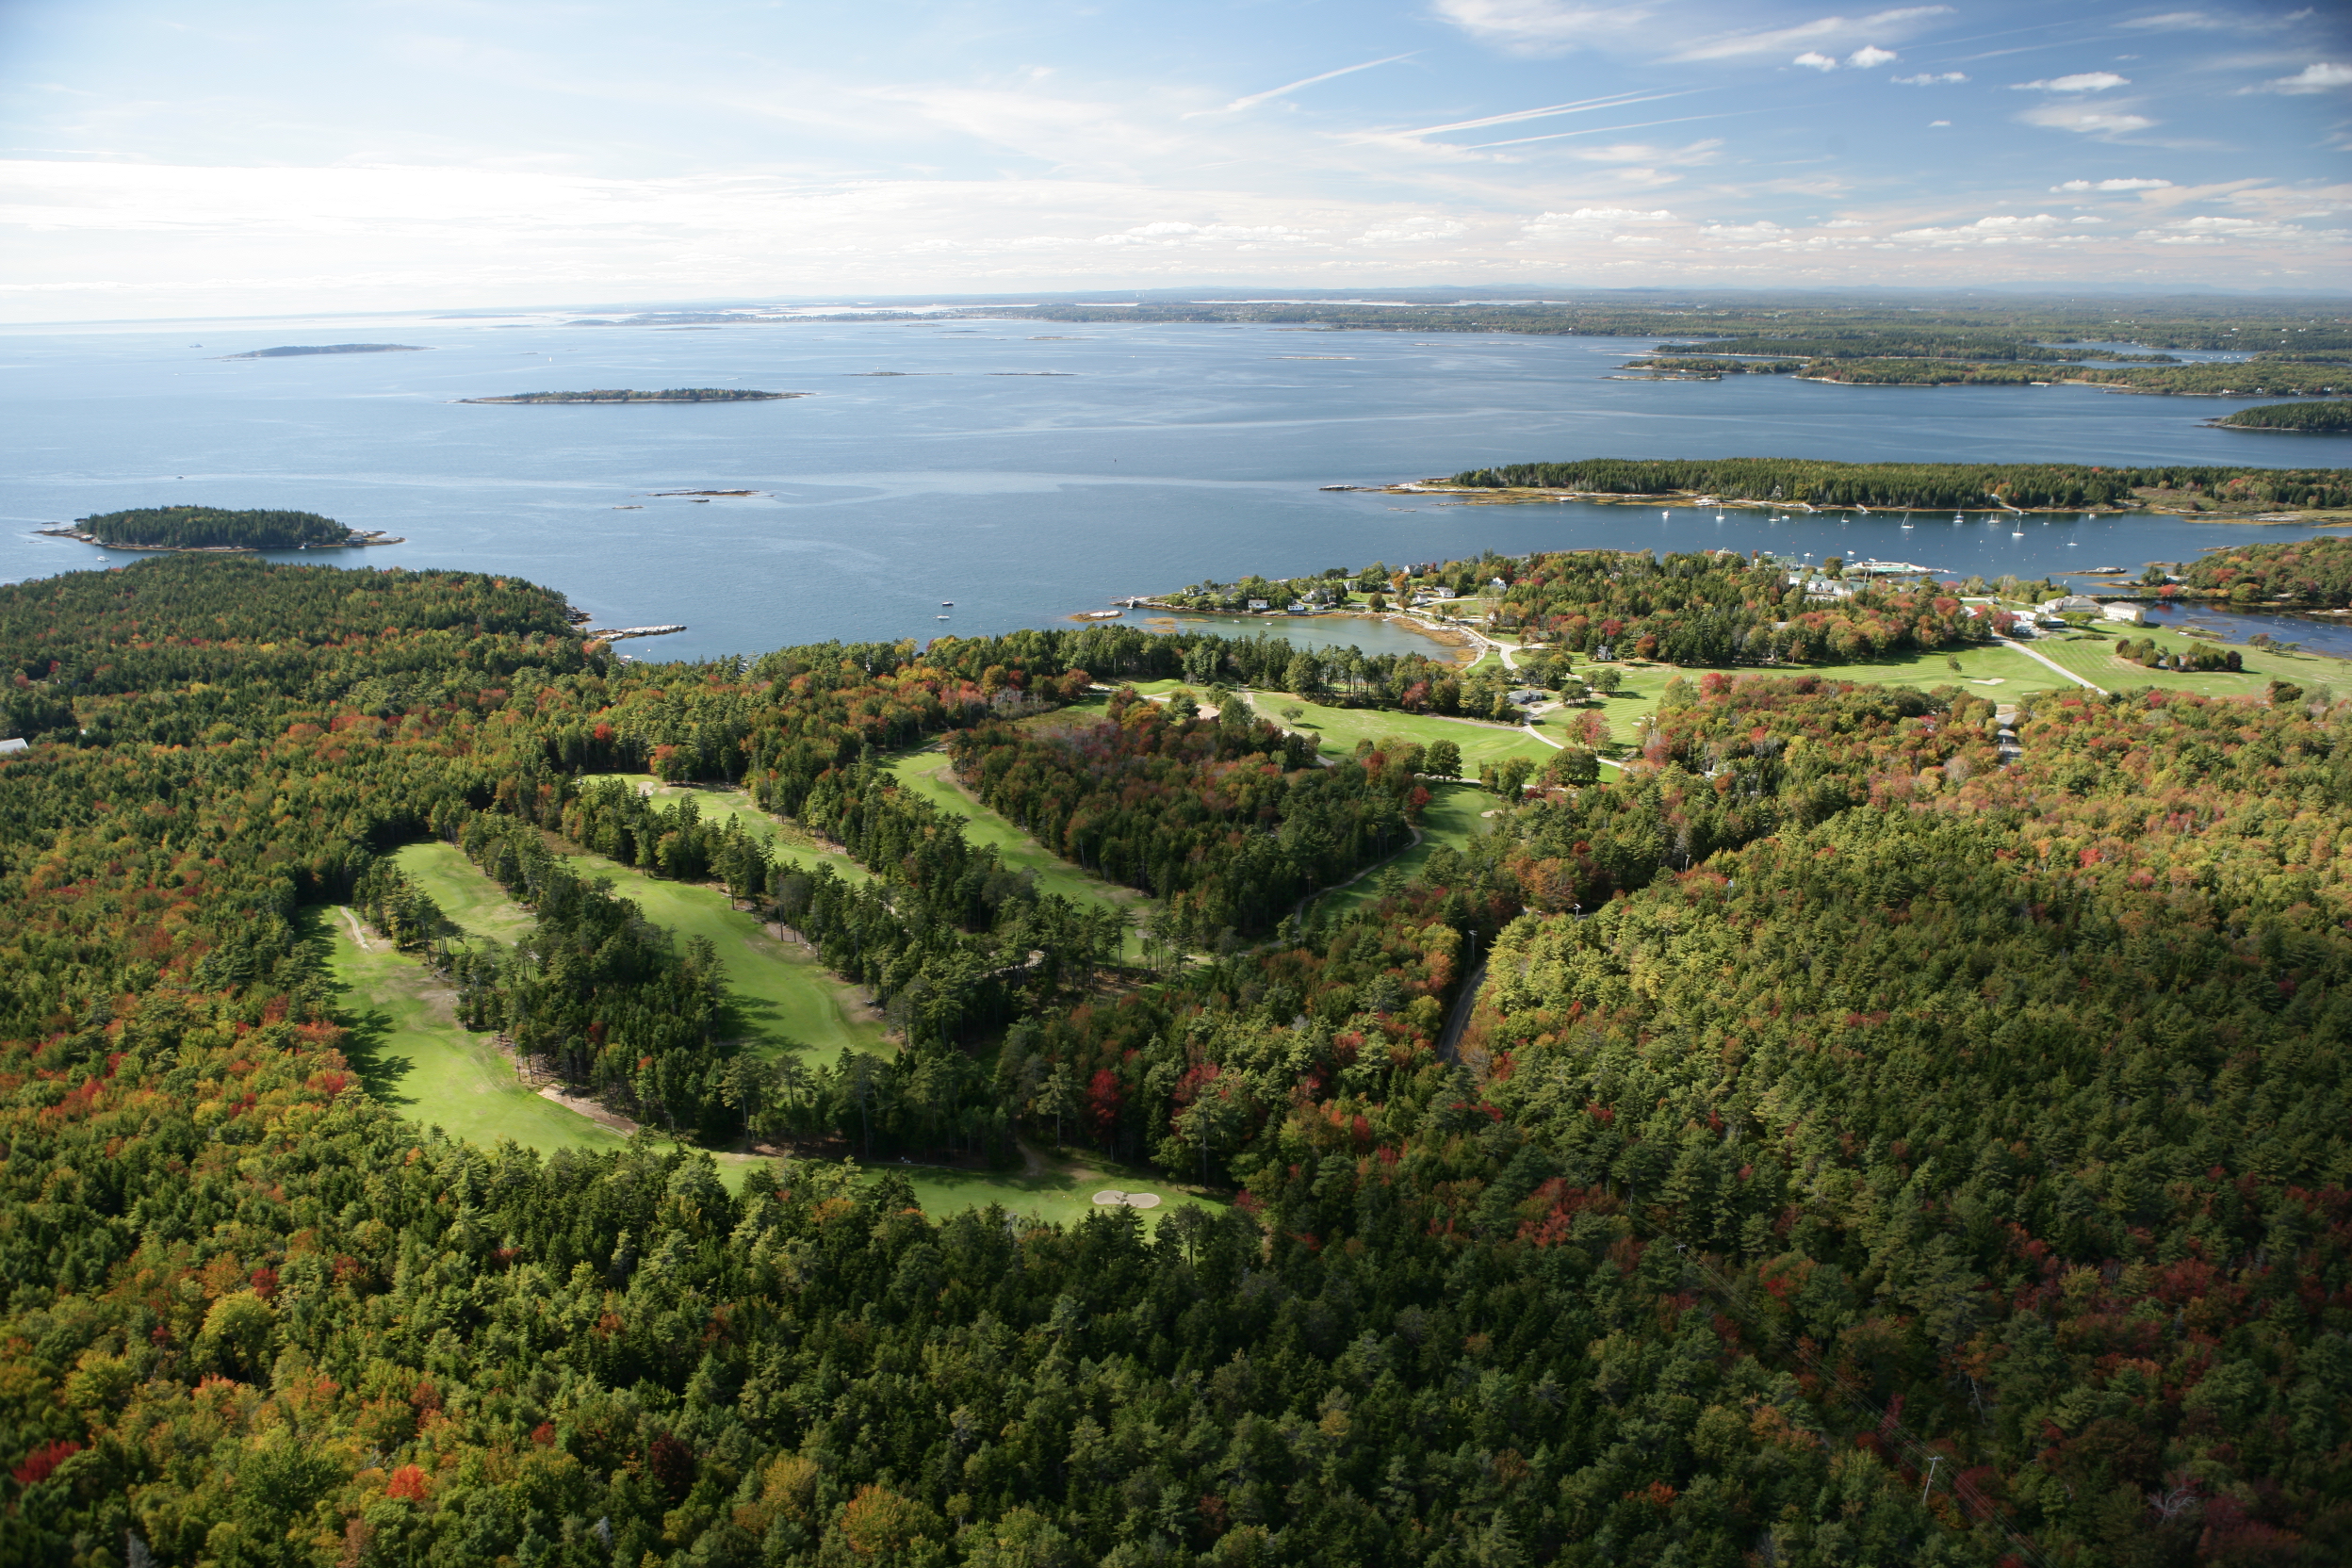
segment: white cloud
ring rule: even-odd
[[[2152,30],[2228,30],[2233,24],[2199,11],[2174,11],[2127,20],[2117,25]]]
[[[2074,179],[2050,188],[2056,193],[2130,191],[2171,188],[2174,182],[2163,179],[2146,178],[2112,178],[2097,181]]]
[[[2059,92],[2101,91],[2131,84],[2129,78],[2109,72],[2092,72],[2066,75],[2056,78],[2012,84],[2011,90],[2042,90]]]
[[[2295,240],[2317,237],[2296,224],[2211,215],[2178,220],[2159,228],[2141,231],[2135,237],[2164,243],[2211,243],[2232,239]]]
[[[1601,6],[1564,4],[1558,0],[1437,0],[1436,14],[1483,42],[1521,54],[1558,54],[1582,46],[1620,40],[1640,32],[1651,19],[1652,9],[1644,5]]]
[[[1900,57],[1897,52],[1868,45],[1853,53],[1848,58],[1847,64],[1857,69],[1871,69],[1893,61]]]
[[[1870,227],[1865,220],[1850,219],[1838,219],[1830,221],[1823,226],[1829,229],[1837,230]]]
[[[1936,120],[1930,122],[1930,128],[1950,127],[1952,122],[1948,120]]]
[[[1955,71],[1939,74],[1919,74],[1912,75],[1892,77],[1891,81],[1899,85],[1925,86],[1965,83],[1970,79],[1967,74]]]
[[[1907,31],[1930,18],[1952,13],[1952,8],[1940,4],[1892,8],[1856,19],[1832,15],[1785,28],[1717,36],[1688,45],[1670,57],[1679,60],[1711,59],[1776,53],[1787,48],[1872,33],[1884,34],[1900,29]]]
[[[1794,57],[1792,64],[1826,72],[1836,70],[1838,64],[1834,57],[1815,51],[1808,51]]]
[[[2083,109],[2063,105],[2049,105],[2027,111],[2018,117],[2023,122],[2046,128],[2066,130],[2085,135],[2111,137],[2147,129],[2157,122],[2136,114]]]
[[[2084,242],[2093,237],[2079,235],[2049,235],[2047,231],[2063,226],[2060,220],[2048,213],[2029,215],[1989,215],[1967,224],[1954,227],[1928,226],[1898,231],[1887,237],[1902,244],[1946,248],[2025,244],[2066,244]]]
[[[2295,75],[2268,82],[2256,90],[2293,95],[2314,93],[2352,85],[2352,66],[2328,62],[2311,64]]]

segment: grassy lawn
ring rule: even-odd
[[[1841,681],[1910,686],[1925,692],[1943,685],[1958,685],[1974,694],[2002,703],[2025,693],[2070,687],[2071,683],[2017,650],[1998,644],[1958,650],[1900,653],[1885,659],[1844,664],[1810,664],[1769,672],[1780,676],[1805,674]],[[1961,667],[1955,672],[1947,661],[1956,661]]]
[[[1496,761],[1522,755],[1540,763],[1551,755],[1553,749],[1519,729],[1440,716],[1416,715],[1392,710],[1327,707],[1311,699],[1279,693],[1258,692],[1250,700],[1263,718],[1315,735],[1321,754],[1338,759],[1351,756],[1359,741],[1380,742],[1390,737],[1426,745],[1440,740],[1452,741],[1460,749],[1465,773],[1475,776],[1478,764]],[[1294,724],[1281,715],[1291,705],[1303,709],[1303,717]]]
[[[1077,904],[1130,908],[1142,897],[1136,890],[1109,883],[1054,855],[1002,815],[972,799],[954,779],[947,752],[936,748],[900,756],[889,765],[903,787],[964,823],[965,839],[976,846],[994,846],[1002,862],[1012,871],[1035,873],[1039,890]],[[1122,956],[1131,961],[1141,959],[1139,936],[1131,927],[1122,939]]]
[[[2116,640],[2148,638],[2167,651],[2185,651],[2194,641],[2220,646],[2214,640],[2166,629],[2116,626],[2040,639],[2034,646],[2051,661],[2109,691],[2121,692],[2153,688],[2215,696],[2264,696],[2273,678],[2290,681],[2311,690],[2324,686],[2339,691],[2352,689],[2352,662],[2316,654],[2238,647],[2245,666],[2243,672],[2175,672],[2148,669],[2115,655]]]
[[[563,1148],[618,1149],[621,1135],[536,1094],[517,1079],[513,1065],[491,1046],[488,1037],[466,1032],[454,1019],[453,994],[420,965],[372,936],[365,949],[354,939],[349,914],[341,907],[310,907],[300,913],[307,939],[319,945],[328,972],[341,988],[337,1016],[351,1032],[344,1048],[368,1091],[409,1119],[485,1146],[506,1137],[545,1153]]]
[[[502,888],[466,858],[455,845],[433,841],[403,846],[392,857],[400,870],[428,895],[471,939],[483,938],[503,946],[511,945],[532,928],[532,915],[511,900]]]
[[[807,948],[770,936],[757,917],[735,908],[726,893],[710,887],[657,879],[596,855],[581,853],[567,857],[581,870],[612,880],[615,893],[635,902],[646,919],[686,939],[702,935],[713,943],[727,972],[733,1004],[752,1035],[752,1048],[775,1054],[789,1046],[830,1059],[844,1048],[871,1052],[889,1051],[884,1029],[855,988],[831,976]]]

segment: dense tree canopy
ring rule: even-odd
[[[2011,758],[1982,696],[1709,671],[1675,681],[1609,783],[1552,781],[1345,914],[1282,908],[1256,943],[1182,925],[1185,902],[1262,894],[1281,880],[1246,844],[1368,859],[1370,812],[1408,810],[1415,768],[1380,753],[1312,773],[1238,707],[1204,721],[1122,697],[1115,718],[1066,711],[1094,682],[1266,660],[1262,645],[1102,629],[911,645],[824,645],[709,664],[624,665],[569,631],[560,598],[512,580],[179,559],[0,589],[0,645],[41,743],[0,762],[0,1258],[11,1289],[0,1311],[0,1551],[9,1562],[841,1564],[2332,1563],[2352,1553],[2352,1108],[2342,1047],[2352,946],[2352,704],[2048,694],[2024,702]],[[409,1124],[363,1087],[300,906],[344,900],[460,984],[467,1015],[681,1139],[597,1155],[478,1148]],[[888,1002],[902,1047],[764,1087],[748,1080],[717,964],[575,869],[590,845],[655,875],[721,882]],[[1039,1227],[988,1209],[926,1218],[906,1183],[836,1162],[777,1161],[732,1194],[702,1152],[751,1125],[868,1150],[1017,1158],[1022,1137],[1152,1164],[1231,1204]],[[1117,929],[1045,896],[893,782],[878,753],[945,732],[964,777],[1062,847],[1135,846],[1192,954],[1154,973],[1115,968]],[[533,911],[512,954],[435,957],[440,914],[385,856],[427,835],[454,841]],[[741,789],[849,853],[869,879],[807,873],[738,828],[596,776],[640,766]]]
[[[308,512],[271,510],[238,510],[188,504],[143,508],[90,515],[76,520],[78,527],[104,544],[161,548],[220,548],[280,549],[343,543],[351,531],[343,523]]]

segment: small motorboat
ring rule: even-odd
[[[955,601],[952,600],[941,601],[943,607],[953,608]]]
[[[2023,531],[2012,531],[2012,538],[2021,538],[2025,536]]]

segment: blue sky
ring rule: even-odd
[[[2250,287],[2344,292],[2352,279],[2352,8],[1958,0],[1870,9],[1713,0],[1070,4],[1062,0],[630,5],[460,0],[286,4],[0,3],[0,319],[46,320],[642,301],[1213,286],[1854,286]]]

